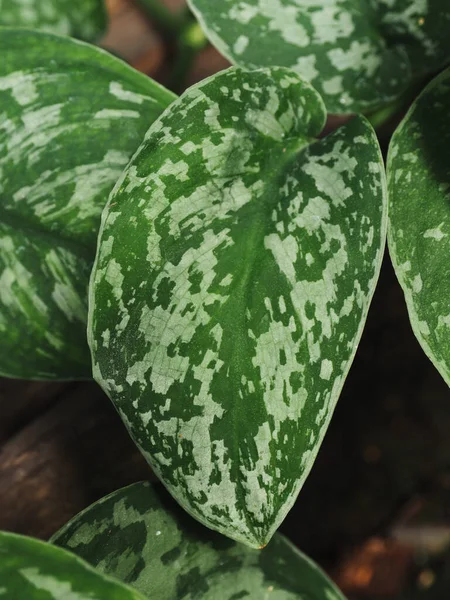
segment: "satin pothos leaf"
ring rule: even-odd
[[[0,375],[37,379],[66,379],[91,377],[91,366],[86,334],[88,280],[94,258],[100,215],[109,194],[125,166],[142,141],[147,129],[173,99],[173,95],[151,80],[105,52],[83,43],[49,34],[4,28],[0,33],[0,193],[2,207],[0,223]]]
[[[52,33],[72,36],[88,41],[92,41],[100,37],[106,31],[107,15],[104,0],[46,0],[0,0],[0,26],[24,27],[42,30]]]
[[[207,0],[187,0],[213,44],[235,64],[249,68],[280,65],[292,68],[312,83],[324,99],[329,112],[341,114],[373,110],[398,98],[414,79],[437,69],[450,60],[450,6],[447,0],[286,0],[224,0],[218,3]]]
[[[153,485],[142,482],[117,491],[94,504],[73,519],[52,537],[51,542],[75,553],[106,575],[115,577],[134,587],[150,599],[167,600],[186,600],[197,598],[204,600],[226,600],[242,598],[257,600],[268,598],[276,600],[344,600],[342,595],[316,564],[300,552],[283,536],[276,534],[268,546],[262,551],[253,550],[210,531],[197,524],[174,503],[160,484]]]
[[[153,126],[111,196],[103,217],[96,265],[91,282],[89,334],[96,379],[112,399],[143,454],[180,504],[203,523],[237,540],[258,547],[266,544],[292,505],[312,465],[328,425],[358,343],[378,275],[385,239],[385,185],[383,164],[375,134],[364,117],[358,117],[328,137],[316,141],[325,121],[325,107],[315,90],[291,70],[278,68],[249,72],[235,68],[215,76],[188,90]]]
[[[448,270],[448,257],[450,250],[450,161],[449,157],[450,141],[450,70],[447,70],[433,81],[418,98],[392,138],[388,158],[388,179],[390,204],[389,249],[396,273],[404,292],[413,330],[422,347],[446,382],[450,385],[450,278]]]
[[[136,590],[106,576],[73,554],[49,544],[30,538],[0,531],[0,598],[7,600],[143,600],[143,596]]]

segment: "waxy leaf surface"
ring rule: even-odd
[[[86,340],[87,294],[88,281],[94,257],[101,212],[113,187],[125,166],[142,141],[147,129],[174,98],[172,94],[110,55],[89,45],[66,38],[24,30],[4,29],[0,32],[0,194],[2,209],[0,221],[0,374],[11,377],[68,379],[91,376],[90,358]]]
[[[414,78],[437,69],[450,59],[450,4],[447,0],[225,0],[218,2],[207,0],[189,0],[190,5],[214,45],[235,64],[249,68],[280,65],[292,68],[313,84],[324,99],[329,112],[341,114],[372,110],[397,98],[410,84]]]
[[[343,600],[343,596],[321,570],[278,533],[263,551],[252,550],[202,527],[177,507],[162,486],[139,483],[113,493],[82,512],[53,536],[51,542],[75,553],[105,574],[119,578],[149,597],[161,600],[189,600],[195,598],[206,600],[231,600],[241,598],[251,600]]]
[[[0,598],[7,600],[144,600],[143,596],[136,590],[110,578],[96,570],[76,556],[64,550],[37,540],[0,531]]]
[[[418,98],[392,138],[388,160],[388,178],[390,205],[389,248],[396,273],[404,292],[413,329],[424,351],[450,386],[450,274],[448,268],[450,250],[450,70],[447,70],[432,82]]]
[[[150,129],[105,209],[90,297],[90,341],[94,363],[94,377],[109,394],[142,452],[177,500],[199,520],[233,538],[257,547],[265,545],[292,505],[315,459],[358,343],[379,270],[385,238],[385,185],[383,164],[373,130],[361,116],[324,139],[316,142],[325,120],[325,107],[314,89],[291,70],[276,68],[251,72],[232,68],[188,90]]]
[[[52,33],[67,35],[88,41],[92,41],[100,37],[106,31],[107,15],[104,0],[0,0],[0,26],[24,27],[42,30]]]

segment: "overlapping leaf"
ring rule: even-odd
[[[390,209],[389,248],[397,276],[403,288],[413,329],[425,352],[435,365],[447,383],[450,384],[450,277],[448,267],[450,249],[450,70],[447,70],[432,82],[415,102],[410,111],[392,138],[389,153],[388,166]]]
[[[398,97],[414,78],[438,68],[450,59],[450,6],[447,0],[282,0],[224,0],[218,3],[207,0],[188,0],[191,6],[211,40],[221,52],[236,64],[250,68],[277,65],[293,68],[314,85],[324,98],[328,111],[341,114],[365,111],[374,109]]]
[[[231,541],[209,531],[194,522],[176,506],[160,485],[151,486],[147,483],[139,483],[118,491],[96,503],[76,517],[52,538],[52,542],[74,552],[104,573],[121,579],[149,597],[161,600],[186,600],[194,598],[205,600],[226,600],[241,598],[256,600],[267,598],[275,600],[343,600],[342,595],[315,564],[297,550],[283,537],[277,534],[266,549],[260,552]]]
[[[101,211],[113,186],[152,122],[174,98],[172,94],[103,51],[70,39],[25,30],[3,29],[0,33],[0,195],[1,203],[0,238],[0,373],[7,376],[30,378],[68,378],[91,377],[91,368],[85,330],[87,314],[87,286],[93,260]]]
[[[76,556],[64,550],[31,538],[0,532],[0,597],[8,600],[144,600],[143,596],[135,590],[102,574]]]
[[[52,33],[63,34],[90,41],[100,37],[105,32],[107,18],[104,0],[0,0],[0,26],[24,27],[42,30]]]
[[[94,376],[113,400],[139,447],[171,492],[186,509],[205,524],[251,546],[265,545],[292,505],[315,459],[355,352],[378,275],[385,238],[385,175],[376,136],[362,116],[320,141],[315,140],[325,121],[325,109],[317,93],[291,70],[276,68],[251,72],[233,68],[190,89],[154,124],[113,194],[104,215],[90,301],[90,341],[94,362]]]

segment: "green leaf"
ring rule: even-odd
[[[103,0],[0,0],[0,25],[4,26],[21,27],[43,30],[51,33],[68,35],[89,41],[97,39],[105,32],[107,24],[107,13]]]
[[[344,600],[342,595],[320,569],[278,533],[264,551],[256,551],[211,532],[198,525],[178,508],[159,485],[153,487],[148,483],[138,483],[113,493],[82,512],[53,536],[51,542],[74,552],[104,574],[116,577],[133,586],[150,598],[161,600],[187,600],[195,597],[204,600],[227,600],[241,598],[259,600],[266,598],[273,600]]]
[[[95,251],[100,215],[109,194],[125,166],[141,142],[148,128],[175,96],[108,53],[74,40],[26,30],[0,29],[0,196],[2,204],[0,225],[0,374],[13,377],[52,379],[82,378],[91,377],[91,364],[86,340],[87,286]]]
[[[448,0],[252,0],[223,0],[219,3],[208,0],[187,0],[212,43],[233,63],[248,68],[278,65],[292,68],[312,83],[324,99],[329,112],[341,114],[373,110],[398,98],[411,83],[413,78],[435,70],[450,59],[450,6]]]
[[[450,138],[450,70],[447,70],[434,80],[417,99],[392,138],[388,158],[390,210],[389,249],[397,276],[405,294],[410,320],[415,334],[426,354],[432,361],[446,382],[450,385],[450,277],[448,269],[448,257],[450,253],[450,162],[449,158]]]
[[[104,213],[96,265],[91,287],[89,336],[94,363],[94,376],[113,401],[143,454],[182,506],[205,524],[237,540],[259,547],[265,545],[289,510],[311,468],[328,425],[358,343],[378,275],[385,238],[385,172],[374,131],[362,116],[322,140],[316,141],[325,120],[325,109],[317,93],[294,72],[281,68],[249,72],[237,68],[223,72],[186,91],[153,126],[117,186]]]
[[[0,597],[6,600],[144,600],[143,596],[135,590],[100,573],[71,553],[34,539],[0,531]]]

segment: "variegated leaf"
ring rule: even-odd
[[[143,145],[127,168],[105,210],[90,297],[90,343],[94,361],[94,377],[109,394],[142,452],[177,500],[201,522],[237,540],[259,547],[266,544],[292,505],[314,461],[354,355],[378,275],[385,238],[385,175],[376,137],[370,125],[361,116],[324,139],[315,140],[325,121],[325,108],[317,93],[291,70],[278,68],[249,72],[232,68],[188,90],[150,129]]]
[[[445,380],[450,386],[450,275],[448,269],[450,250],[450,70],[447,70],[432,82],[415,102],[410,111],[392,138],[388,159],[390,210],[389,247],[396,273],[404,291],[410,319],[415,334],[426,353]]]
[[[146,596],[160,600],[186,600],[197,598],[204,600],[229,600],[243,598],[250,600],[344,600],[342,595],[320,569],[278,533],[263,551],[256,551],[211,532],[194,522],[176,506],[160,485],[152,486],[148,483],[138,483],[113,493],[82,512],[52,537],[52,542],[75,553],[105,574],[116,577],[133,586]]]
[[[31,378],[78,378],[91,376],[91,364],[86,340],[87,286],[94,255],[101,212],[110,192],[130,158],[141,142],[147,129],[174,97],[171,93],[110,55],[92,46],[66,38],[26,30],[4,29],[0,32],[0,193],[2,204],[0,223],[0,372],[4,376]]]
[[[37,540],[0,531],[0,598],[7,600],[144,600],[143,596],[136,590],[110,578],[95,570],[89,565],[76,556],[64,550]]]
[[[52,33],[68,35],[89,41],[99,38],[106,31],[107,15],[104,0],[0,0],[0,26],[24,27],[42,30]]]
[[[234,63],[249,68],[280,65],[292,68],[312,83],[324,99],[329,112],[342,114],[373,110],[397,98],[416,77],[435,70],[450,59],[450,5],[448,0],[227,0],[218,3],[208,0],[187,0],[213,44]]]

